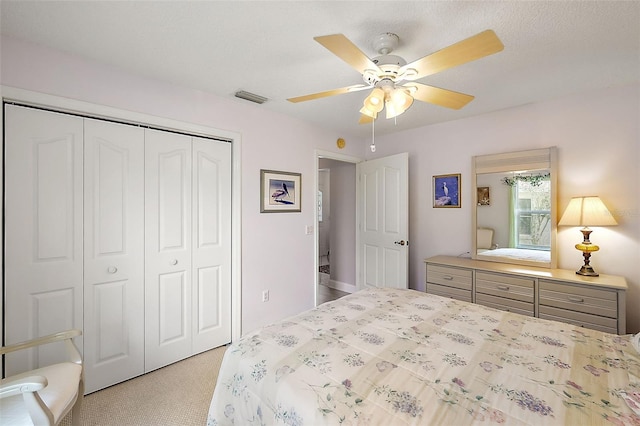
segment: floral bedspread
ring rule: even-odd
[[[631,343],[631,335],[619,336],[552,321],[526,317],[411,290],[375,289],[360,291],[247,335],[227,348],[207,419],[207,425],[259,425],[382,424],[464,425],[500,423],[511,425],[640,425],[640,356]]]

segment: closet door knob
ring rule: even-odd
[[[174,259],[170,261],[170,264],[174,266],[178,264],[178,260],[176,259]]]
[[[116,273],[118,269],[114,266],[111,266],[107,268],[107,272],[111,274],[112,274]]]

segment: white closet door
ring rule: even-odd
[[[191,209],[191,170],[192,158],[190,137],[173,133],[145,130],[145,276],[145,370],[149,371],[192,355],[192,341],[191,337],[192,317],[191,254],[192,250]]]
[[[229,343],[231,339],[231,153],[231,143],[203,139],[193,137],[193,144],[193,256],[193,353],[197,353]]]
[[[5,290],[6,326],[5,343],[9,344],[72,328],[82,329],[83,273],[83,220],[82,207],[83,129],[82,118],[23,107],[7,105],[5,109],[5,245]],[[48,345],[38,350],[31,350],[27,356],[7,354],[5,374],[10,375],[66,358],[62,346]],[[82,349],[82,339],[78,337],[76,344]]]
[[[84,252],[85,271],[84,278],[84,360],[86,372],[85,388],[87,392],[92,392],[144,373],[144,129],[136,127],[97,120],[85,119],[84,215],[85,219]]]

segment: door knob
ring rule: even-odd
[[[113,266],[111,266],[107,268],[107,272],[111,274],[113,274],[117,272],[117,267]]]
[[[398,245],[405,246],[403,245],[408,244],[408,242],[404,243],[406,242],[403,240],[399,240],[401,241],[396,241],[393,243]]]
[[[178,260],[176,259],[172,259],[174,260],[171,260],[170,264],[175,266],[176,265],[178,264]]]

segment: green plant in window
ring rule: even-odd
[[[518,182],[524,182],[528,183],[533,186],[541,186],[542,182],[550,178],[550,172],[545,174],[533,175],[515,175],[511,177],[504,177],[501,181],[505,184],[511,186],[516,186]]]

